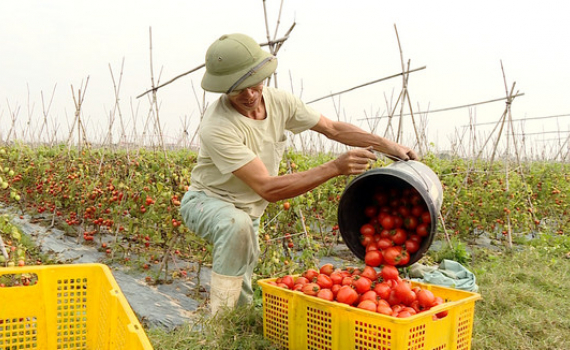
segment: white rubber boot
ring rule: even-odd
[[[224,307],[234,308],[242,290],[243,276],[227,276],[218,274],[213,271],[211,272],[210,293],[210,306],[212,315],[216,315],[219,310]]]

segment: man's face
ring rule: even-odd
[[[257,109],[260,105],[262,100],[263,82],[262,82],[257,85],[240,90],[236,90],[231,92],[227,95],[230,101],[235,108],[239,110],[248,111],[252,111]]]

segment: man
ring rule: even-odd
[[[300,195],[337,176],[359,174],[365,171],[369,162],[377,159],[372,149],[404,160],[417,159],[416,154],[411,149],[365,131],[348,123],[333,121],[319,114],[291,94],[262,85],[277,68],[277,59],[265,51],[251,38],[242,34],[223,35],[211,45],[206,54],[206,71],[202,80],[203,90],[224,94],[208,108],[200,125],[201,146],[196,165],[191,174],[191,186],[181,202],[181,214],[188,228],[213,244],[213,268],[210,286],[210,304],[213,315],[222,307],[251,302],[253,292],[251,282],[252,274],[260,253],[258,239],[259,220],[269,202],[274,202]],[[341,155],[336,159],[306,171],[278,176],[279,165],[286,146],[286,129],[296,134],[309,129],[318,132],[333,140],[356,148]]]

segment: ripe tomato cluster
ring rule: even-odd
[[[365,264],[375,267],[384,264],[399,266],[406,266],[410,261],[410,255],[416,253],[420,248],[423,239],[429,236],[430,232],[431,217],[426,204],[415,188],[410,186],[402,189],[397,188],[379,189],[374,193],[372,203],[364,207],[364,213],[368,221],[362,224],[360,228],[360,242],[365,248]]]
[[[383,265],[378,273],[373,266],[366,266],[362,269],[356,268],[337,269],[333,264],[325,264],[318,269],[308,269],[299,276],[286,275],[268,283],[279,287],[295,291],[333,302],[337,302],[369,311],[400,318],[406,318],[428,310],[445,302],[442,298],[434,295],[430,290],[417,286],[413,287],[410,281],[400,278],[398,269],[392,265]],[[446,309],[432,316],[436,319],[443,318],[449,313]]]

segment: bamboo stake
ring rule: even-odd
[[[400,106],[400,116],[398,126],[398,130],[396,138],[396,142],[400,143],[403,136],[403,116],[405,105],[407,95],[406,95],[408,80],[407,78],[410,74],[402,74],[402,88]],[[396,25],[394,23],[394,28],[398,45],[400,56],[400,60],[402,72],[406,72],[406,66],[404,65],[404,61],[403,52]],[[408,59],[407,71],[409,70],[410,62]]]
[[[271,39],[269,29],[268,18],[267,13],[266,0],[262,0],[264,16],[264,19],[266,31],[266,36],[268,43]],[[275,55],[274,50],[274,45],[269,45],[270,54]]]
[[[162,84],[152,88],[144,92],[136,97],[137,99],[151,92],[153,92],[163,87],[168,85],[177,80],[180,78],[192,73],[205,67],[205,63],[200,65],[188,71],[177,76]]]
[[[77,99],[75,96],[73,85],[71,85],[72,95],[75,107],[75,119],[77,127],[78,137],[78,150],[80,154],[83,146],[82,139],[85,144],[87,139],[81,118],[81,108],[84,101],[85,96],[85,92],[87,88],[89,80],[89,75],[86,80],[85,85],[83,85],[83,82],[77,92]],[[71,133],[70,131],[69,140],[71,139]],[[83,94],[82,91],[81,86],[83,89]]]
[[[31,123],[34,107],[33,103],[31,107],[30,106],[30,93],[29,86],[27,83],[27,106],[28,118],[26,124],[26,126],[22,132],[22,139],[25,143],[26,142],[26,138],[28,133],[30,129]]]
[[[7,264],[9,257],[5,247],[5,245],[3,241],[1,234],[0,236],[0,252],[1,252],[3,257]]]
[[[361,88],[367,86],[380,82],[387,80],[404,75],[410,73],[422,70],[426,68],[426,66],[425,66],[418,68],[404,72],[399,73],[362,84],[345,90],[327,95],[313,100],[308,102],[306,102],[306,104],[310,104],[330,97],[335,96]]]
[[[44,128],[46,128],[46,132],[48,129],[47,130],[48,121],[48,117],[54,97],[57,84],[55,84],[47,107],[46,109],[44,98],[43,91],[41,93],[42,109],[43,117],[43,122],[38,136],[38,140],[41,142],[42,137]]]
[[[387,115],[388,120],[385,131],[384,132],[383,137],[387,137],[390,130],[391,130],[392,134],[394,134],[394,131],[392,125],[392,121],[395,110],[395,107],[392,108],[392,104],[389,102],[393,100],[393,90],[391,99],[386,98],[388,97],[384,93],[386,108],[388,111],[388,117]],[[398,97],[397,101],[395,102],[394,106],[397,106],[401,96],[401,93]]]
[[[507,99],[504,97],[501,98],[479,102],[463,105],[451,107],[442,108],[440,109],[430,110],[429,112],[433,114],[433,113],[449,111],[459,109],[476,106],[479,105],[502,101]],[[513,99],[517,97],[523,96],[526,94],[522,93],[518,93],[514,95],[513,94]],[[418,111],[420,112],[416,112],[416,114],[421,113],[426,113],[429,111]],[[409,114],[404,114],[404,116],[411,115]],[[492,123],[486,123],[489,124],[495,124],[494,122]],[[424,69],[425,67],[421,68]],[[481,125],[483,124],[478,124]]]
[[[8,144],[10,143],[11,134],[14,133],[15,136],[16,134],[16,130],[15,126],[17,118],[18,113],[19,115],[20,108],[18,105],[15,110],[13,112],[9,102],[7,100],[8,109],[11,119],[12,119],[10,128],[7,135],[5,143]]]
[[[125,139],[125,128],[122,116],[122,113],[119,102],[120,100],[119,96],[122,80],[123,75],[125,58],[123,57],[121,64],[121,68],[118,81],[118,84],[116,83],[111,65],[108,65],[113,85],[113,88],[115,99],[112,119],[114,120],[115,111],[118,115],[121,129],[121,133],[119,137],[119,142]],[[112,134],[111,136],[112,130],[111,123],[109,127],[109,138],[112,139]],[[110,139],[110,144],[112,142]]]

